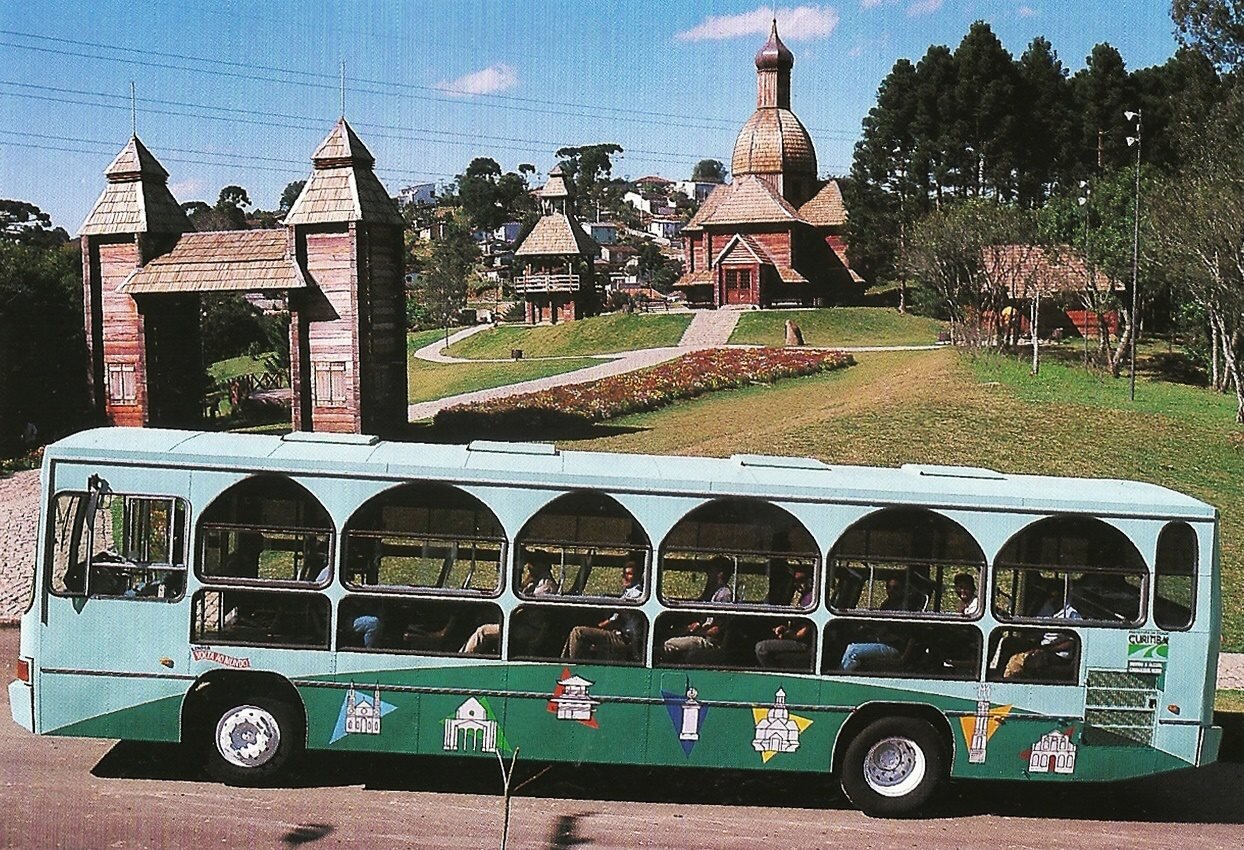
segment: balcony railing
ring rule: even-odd
[[[513,282],[513,288],[516,294],[542,293],[553,292],[573,292],[580,289],[580,276],[576,274],[527,274],[515,278]]]

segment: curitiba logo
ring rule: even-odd
[[[1128,672],[1161,673],[1168,661],[1169,645],[1169,636],[1158,633],[1143,632],[1129,634],[1128,653]]]

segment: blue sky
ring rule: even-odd
[[[957,45],[973,20],[987,20],[1011,52],[1019,56],[1033,37],[1044,34],[1073,73],[1096,43],[1107,41],[1119,48],[1129,68],[1160,64],[1176,50],[1167,0],[841,0],[771,5],[744,0],[700,2],[481,2],[262,2],[219,0],[35,3],[0,1],[0,196],[33,201],[74,234],[103,186],[102,171],[131,133],[130,81],[136,82],[138,134],[165,165],[177,200],[214,200],[222,185],[242,184],[258,207],[273,208],[285,183],[308,175],[310,154],[341,112],[340,65],[346,64],[346,115],[377,158],[377,173],[392,193],[411,182],[449,182],[473,156],[492,156],[507,170],[527,162],[546,172],[560,146],[611,141],[625,148],[614,174],[632,177],[655,173],[682,179],[701,157],[729,160],[734,137],[755,106],[754,52],[762,45],[773,8],[783,37],[794,53],[793,108],[812,133],[822,174],[846,172],[862,118],[873,103],[879,82],[899,57],[919,58],[931,43]]]

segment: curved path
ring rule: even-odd
[[[408,420],[414,422],[431,418],[441,409],[467,403],[483,401],[577,383],[582,383],[647,367],[670,360],[689,352],[709,348],[726,347],[742,311],[728,310],[696,311],[690,324],[676,346],[636,350],[609,354],[523,358],[531,360],[558,360],[591,358],[601,360],[601,364],[550,376],[409,405]],[[441,352],[448,346],[442,337],[415,351],[414,358],[437,363],[513,363],[510,358],[477,359],[452,357]],[[938,345],[916,346],[882,346],[826,347],[827,349],[847,352],[932,350]],[[457,331],[448,337],[449,345],[493,326],[477,325]]]

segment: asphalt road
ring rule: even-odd
[[[1145,780],[1107,785],[959,784],[950,788],[927,820],[877,821],[850,809],[827,778],[775,774],[550,766],[522,762],[521,754],[513,782],[519,787],[512,806],[509,847],[536,850],[577,848],[876,848],[951,848],[1110,848],[1244,848],[1244,764],[1223,764]],[[230,788],[202,779],[180,746],[34,737],[10,722],[6,690],[0,702],[0,846],[42,848],[370,848],[499,848],[503,811],[499,772],[476,761],[429,758],[311,756],[283,787],[259,790]],[[16,653],[16,629],[0,629],[0,654],[7,672]]]

